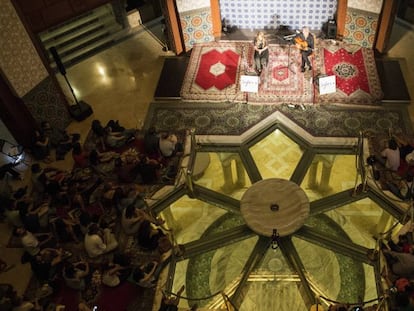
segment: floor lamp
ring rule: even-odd
[[[74,119],[78,121],[82,121],[88,117],[93,113],[91,106],[83,101],[78,101],[73,89],[66,75],[66,70],[55,47],[51,47],[49,50],[53,57],[59,71],[63,76],[73,96],[75,101],[74,105],[69,106],[69,112]]]

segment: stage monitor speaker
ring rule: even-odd
[[[59,71],[62,75],[66,75],[66,71],[65,68],[55,47],[51,47],[49,50],[51,53]]]
[[[333,20],[329,20],[327,26],[327,38],[330,39],[336,39],[337,31],[337,26],[335,21]]]
[[[91,106],[83,101],[79,101],[78,104],[74,105],[72,105],[69,107],[69,111],[73,119],[74,119],[77,121],[82,121],[88,117],[93,113]]]

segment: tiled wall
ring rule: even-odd
[[[45,78],[49,75],[40,59],[30,39],[13,6],[10,0],[0,0],[0,67],[12,87],[19,97],[21,97],[32,89]]]
[[[19,18],[10,0],[0,0],[0,67],[6,79],[11,85],[17,96],[21,97],[36,121],[48,120],[55,126],[63,128],[68,124],[70,117],[64,102],[61,97],[55,83],[52,82],[48,72],[42,62],[31,40]]]
[[[357,44],[367,48],[372,48],[375,38],[376,30],[377,30],[379,14],[360,10],[351,8],[348,7],[347,11],[343,41],[354,44]]]
[[[209,42],[214,40],[212,22],[211,15],[211,11],[210,7],[207,7],[185,12],[180,12],[181,26],[183,31],[183,35],[186,49],[187,51],[192,48],[195,43]]]
[[[293,29],[298,29],[304,26],[308,26],[313,30],[319,30],[325,22],[334,17],[337,6],[337,0],[262,0],[255,1],[247,0],[220,0],[221,16],[232,26],[236,26],[243,29],[276,29],[281,25],[285,25],[289,26]]]

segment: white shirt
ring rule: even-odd
[[[40,251],[39,242],[37,239],[31,232],[28,231],[27,230],[25,235],[21,237],[21,241],[24,248],[31,256],[37,255]]]
[[[385,166],[390,169],[394,171],[397,171],[400,165],[400,152],[398,147],[396,150],[389,149],[391,148],[386,148],[381,152],[381,156],[384,157],[386,157],[386,161]]]
[[[107,249],[106,245],[100,236],[96,234],[91,234],[93,235],[86,234],[84,240],[84,242],[85,248],[89,256],[89,257],[93,258],[105,253],[106,247]]]

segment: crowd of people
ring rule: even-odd
[[[140,287],[149,288],[156,286],[162,264],[170,257],[174,249],[169,229],[165,227],[164,220],[153,213],[145,200],[144,186],[167,178],[174,179],[174,169],[168,166],[168,160],[182,152],[182,146],[173,133],[158,133],[153,127],[144,134],[134,129],[125,129],[116,121],[111,121],[104,127],[96,120],[91,125],[92,139],[96,141],[94,148],[86,149],[80,144],[80,135],[60,132],[57,138],[52,138],[49,122],[43,122],[40,129],[35,135],[32,152],[36,162],[31,164],[31,178],[27,185],[15,189],[11,187],[1,193],[1,214],[12,228],[13,235],[23,248],[22,263],[29,264],[39,286],[39,294],[30,301],[17,296],[13,289],[0,290],[0,302],[5,310],[42,310],[59,287],[63,284],[84,294],[101,285],[115,288],[128,280]],[[50,164],[54,160],[50,153],[53,148],[56,152],[56,160],[62,159],[71,151],[74,164],[73,169],[66,171],[55,168]],[[139,257],[131,255],[131,248],[126,241],[131,241],[134,248],[151,255]],[[137,139],[142,140],[143,147],[132,155]],[[80,301],[79,310],[89,310],[88,301]],[[5,271],[11,267],[2,261],[0,268]],[[15,309],[24,303],[32,307],[25,309]],[[127,147],[128,154],[123,156]],[[112,169],[104,169],[105,165]]]

